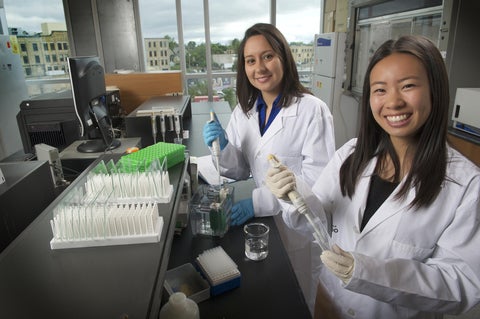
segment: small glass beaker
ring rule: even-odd
[[[257,261],[265,259],[268,255],[268,247],[269,231],[269,227],[262,223],[249,223],[244,226],[245,240],[245,253],[246,257],[252,260]]]

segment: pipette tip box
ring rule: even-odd
[[[240,286],[241,278],[241,274],[237,266],[227,253],[223,249],[220,245],[216,247],[205,251],[196,258],[196,265],[201,272],[210,284],[210,293],[213,297],[222,293]]]

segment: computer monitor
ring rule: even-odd
[[[77,147],[78,152],[87,153],[102,152],[114,149],[120,146],[120,141],[115,138],[111,120],[109,115],[105,98],[106,94],[106,89],[104,73],[104,69],[101,65],[98,57],[94,56],[85,56],[81,57],[69,57],[68,61],[70,73],[70,77],[73,99],[75,111],[80,123],[80,136],[86,140]]]

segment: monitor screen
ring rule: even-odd
[[[72,57],[68,58],[71,86],[75,111],[80,123],[80,135],[85,141],[78,146],[77,151],[87,153],[102,152],[116,148],[120,145],[120,141],[116,139],[114,133],[106,102],[106,90],[104,73],[104,69],[100,63],[99,58],[95,56],[86,56],[82,57]]]

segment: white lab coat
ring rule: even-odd
[[[340,191],[338,173],[341,165],[356,144],[354,139],[338,150],[311,191],[315,196],[311,196],[306,185],[299,185],[299,191],[306,197],[311,209],[323,206],[327,219],[331,218],[332,241],[353,254],[355,262],[352,279],[345,285],[322,265],[320,279],[330,294],[344,318],[442,318],[441,312],[454,314],[466,311],[480,301],[480,169],[452,148],[448,148],[447,180],[443,184],[440,194],[429,207],[416,210],[407,207],[416,193],[412,188],[405,201],[394,200],[395,190],[375,213],[361,232],[360,227],[369,189],[371,175],[376,165],[376,158],[369,163],[359,181],[353,198],[343,197]],[[306,221],[294,213],[292,207],[284,203],[284,219],[287,224],[307,233]]]
[[[251,173],[256,186],[252,194],[255,216],[268,216],[277,215],[281,209],[277,199],[264,184],[266,173],[270,166],[268,162],[268,155],[273,154],[284,164],[305,180],[308,185],[313,185],[335,151],[335,147],[332,115],[326,104],[319,99],[306,93],[303,97],[297,99],[288,107],[282,108],[263,136],[260,136],[258,114],[256,104],[248,113],[247,117],[238,104],[233,111],[226,132],[229,142],[220,155],[220,169],[223,176],[239,180],[248,179]],[[313,311],[313,307],[316,287],[310,287],[312,281],[311,275],[312,271],[310,258],[311,250],[309,239],[285,226],[279,214],[276,223],[293,267],[311,310]],[[315,252],[315,259],[319,258]]]

